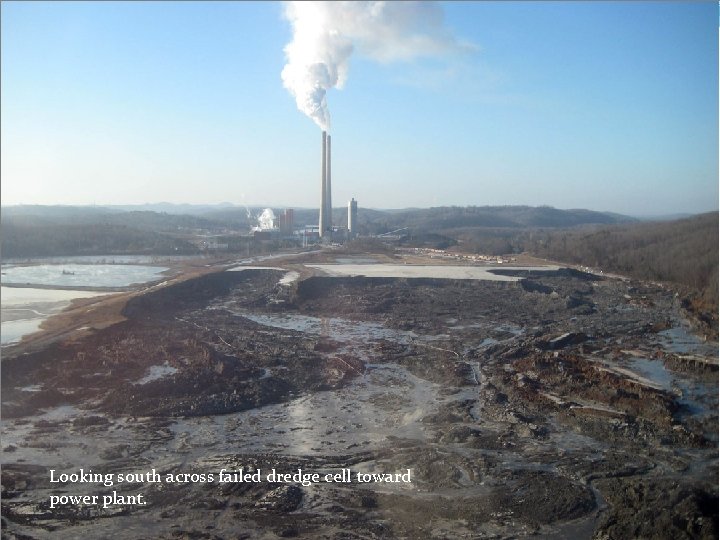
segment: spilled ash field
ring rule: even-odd
[[[51,319],[52,340],[39,334],[2,350],[2,525],[5,538],[499,538],[535,536],[558,538],[716,538],[718,534],[718,346],[695,336],[673,293],[657,285],[554,267],[492,270],[494,281],[455,270],[449,280],[438,265],[436,275],[410,276],[402,258],[368,254],[378,263],[405,265],[400,278],[358,265],[348,276],[324,264],[336,262],[332,251],[275,259],[269,267],[231,270],[228,262],[134,293],[93,301],[94,315],[72,315],[73,325],[97,324],[76,334]],[[97,482],[50,482],[81,470],[137,479],[108,486]],[[271,471],[312,473],[322,480],[294,482],[292,476],[264,478]],[[113,493],[115,504],[90,504]],[[402,480],[390,482],[358,481],[388,476]],[[243,473],[220,481],[219,471]],[[242,474],[257,474],[261,481],[243,481]]]

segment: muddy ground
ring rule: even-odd
[[[3,351],[2,372],[3,461],[2,478],[3,538],[518,538],[718,538],[717,344],[700,342],[685,323],[674,294],[657,286],[563,270],[552,272],[515,272],[520,282],[308,276],[306,269],[298,281],[280,285],[284,270],[249,270],[209,274],[131,298],[123,310],[126,321],[35,351],[18,346]],[[150,482],[116,485],[50,483],[50,473],[75,473],[79,468],[104,473],[206,473],[226,470],[337,473],[350,469],[352,483]],[[51,495],[106,494],[114,490],[121,495],[143,495],[146,505],[63,505],[50,509]],[[356,473],[405,473],[410,468],[411,483],[357,483]]]

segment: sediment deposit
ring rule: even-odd
[[[717,345],[694,338],[671,291],[644,283],[599,277],[568,269],[506,271],[519,281],[308,276],[281,282],[286,270],[258,269],[208,274],[131,298],[122,312],[126,321],[26,354],[21,345],[7,350],[2,365],[3,462],[2,493],[3,537],[26,538],[116,537],[121,538],[500,538],[536,535],[558,538],[716,538],[718,497]],[[153,469],[161,473],[202,474],[224,470],[264,471],[379,474],[412,472],[412,482],[289,483],[283,482],[145,482],[117,487],[118,495],[142,495],[147,505],[114,505],[108,509],[67,505],[50,509],[50,496],[107,493],[104,486],[50,483],[50,470],[67,474],[81,467],[100,472],[131,473]]]

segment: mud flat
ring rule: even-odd
[[[311,276],[296,258],[292,264],[212,273],[146,292],[128,300],[120,323],[31,353],[15,348],[2,361],[3,537],[14,538],[510,538],[717,538],[718,500],[717,344],[701,342],[690,332],[672,293],[643,283],[598,277],[563,268],[505,269],[512,281],[435,277]],[[142,494],[148,505],[117,505],[107,509],[69,505],[50,509],[50,496],[107,493],[102,485],[50,484],[49,470],[68,474],[82,467],[102,472],[204,473],[221,470],[302,471],[355,476],[412,471],[410,483],[138,482],[120,494]]]

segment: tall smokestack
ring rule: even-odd
[[[319,236],[323,238],[327,223],[326,217],[327,205],[327,189],[326,166],[326,160],[327,136],[326,131],[322,131],[322,138],[321,181],[321,197],[319,215]]]
[[[331,182],[331,136],[327,134],[326,145],[326,160],[325,164],[326,172],[325,170],[326,180],[326,225],[328,230],[332,231],[333,222],[332,209]]]
[[[352,200],[348,202],[348,212],[347,217],[348,223],[347,225],[349,238],[353,238],[357,232],[357,202],[353,197]]]

